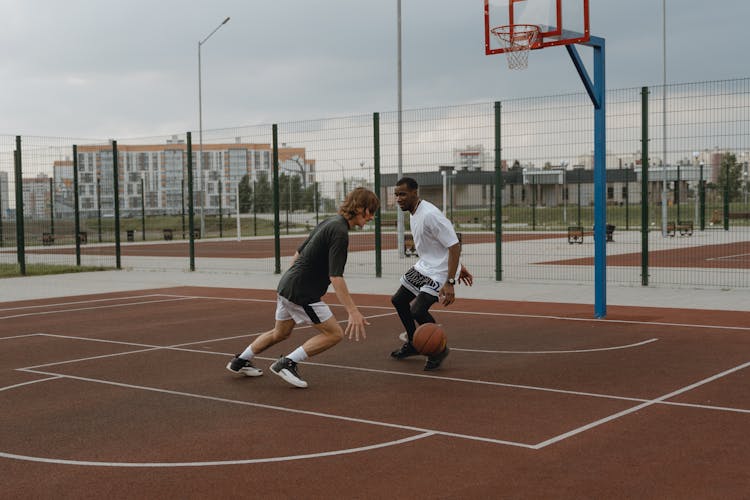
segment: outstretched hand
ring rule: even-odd
[[[351,340],[353,337],[355,341],[359,341],[361,336],[363,340],[366,339],[365,325],[370,325],[370,324],[359,311],[349,314],[348,323],[344,333]]]
[[[458,282],[464,284],[468,286],[473,286],[473,276],[468,270],[465,266],[461,265],[460,274],[459,272]]]

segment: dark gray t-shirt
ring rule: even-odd
[[[284,273],[277,288],[278,293],[292,302],[303,306],[320,301],[328,288],[331,276],[343,276],[348,253],[348,236],[349,226],[347,220],[342,215],[337,215],[320,223],[297,250],[299,254],[292,266]]]

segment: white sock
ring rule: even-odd
[[[239,358],[243,359],[248,360],[252,359],[255,355],[252,349],[251,345],[249,345],[239,356]]]
[[[308,356],[304,349],[300,346],[287,356],[286,357],[291,360],[297,363],[305,360],[309,357]]]

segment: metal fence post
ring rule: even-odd
[[[494,104],[494,145],[495,153],[494,172],[495,194],[495,281],[502,281],[502,198],[503,182],[502,178],[501,135],[501,114],[502,106],[501,102],[497,101]]]
[[[116,268],[121,270],[121,249],[120,226],[119,197],[119,176],[118,159],[117,140],[112,140],[112,157],[113,163],[112,167],[113,177],[114,214],[116,262]]]
[[[381,194],[380,175],[380,142],[379,119],[379,113],[375,112],[373,115],[373,136],[374,186],[374,191],[379,198]],[[382,202],[375,215],[375,271],[376,277],[382,277],[382,253],[381,220]]]
[[[194,214],[194,190],[193,167],[192,140],[191,132],[187,132],[186,136],[187,172],[188,177],[187,181],[188,193],[188,222],[189,260],[189,266],[191,271],[195,271],[195,259],[194,236],[195,225]]]
[[[648,98],[649,92],[648,87],[642,87],[641,94],[642,99],[641,114],[642,122],[641,126],[642,130],[641,147],[642,145],[641,170],[642,177],[641,182],[641,282],[642,286],[648,286],[649,277],[648,272],[648,266],[649,208],[648,198],[649,194],[648,173],[649,164],[648,153]]]
[[[17,257],[21,275],[26,275],[25,247],[24,232],[23,184],[22,169],[21,136],[16,136],[15,142],[16,146],[14,153],[16,200],[16,225]]]
[[[700,220],[700,227],[701,231],[705,231],[705,185],[706,183],[703,177],[703,168],[704,166],[702,162],[699,167],[699,186]]]
[[[730,198],[729,181],[730,170],[728,161],[721,160],[726,163],[724,170],[724,178],[723,201],[723,226],[725,231],[729,231],[729,202]]]
[[[77,145],[73,145],[73,177],[74,199],[74,227],[76,247],[76,265],[81,267],[81,254],[80,247],[81,243],[80,232],[80,219],[78,173],[78,162]]]
[[[54,238],[55,233],[55,229],[54,224],[55,220],[54,215],[54,180],[51,176],[49,179],[50,202],[49,206],[50,210],[50,232]]]
[[[278,137],[278,128],[277,124],[272,124],[273,170],[273,199],[274,221],[274,238],[275,274],[281,274],[280,249],[280,204],[279,200],[280,194],[279,180]]]

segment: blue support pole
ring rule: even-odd
[[[594,317],[603,319],[606,315],[606,110],[605,106],[606,96],[605,73],[605,42],[603,38],[591,36],[589,41],[584,44],[593,48],[594,77],[593,82],[589,77],[574,45],[565,45],[594,106],[594,242],[595,254],[594,258],[595,292]]]

